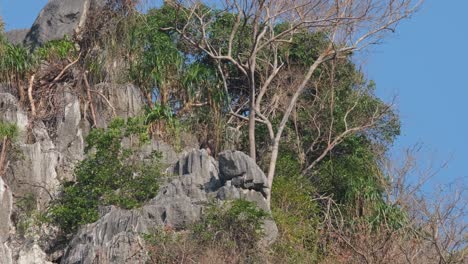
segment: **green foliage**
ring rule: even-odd
[[[320,238],[318,229],[320,224],[320,208],[317,202],[313,199],[317,193],[316,189],[308,179],[300,175],[300,165],[296,157],[287,151],[282,151],[278,160],[278,168],[277,175],[273,184],[272,193],[272,213],[279,230],[279,237],[273,246],[274,256],[279,259],[284,263],[316,263],[319,255],[319,244]]]
[[[158,96],[163,97],[161,104],[165,104],[170,90],[173,85],[174,79],[180,71],[183,63],[183,58],[176,46],[172,36],[168,32],[161,30],[167,23],[171,16],[174,18],[173,9],[166,6],[157,10],[150,10],[147,15],[142,16],[140,20],[131,32],[133,37],[132,46],[132,52],[136,58],[131,61],[130,68],[130,79],[132,80],[142,88],[147,91],[151,91],[155,88],[158,88]]]
[[[174,114],[170,106],[164,105],[156,104],[152,109],[147,107],[146,109],[145,118],[145,124],[148,125],[155,122],[160,121],[165,121],[169,123],[170,124],[175,124],[176,120]]]
[[[76,53],[75,43],[67,38],[59,40],[54,40],[49,42],[38,48],[33,52],[32,54],[28,48],[21,45],[15,45],[9,42],[4,39],[0,38],[0,81],[18,85],[28,77],[38,66],[43,61],[55,62],[61,60],[72,58]]]
[[[18,198],[16,205],[17,208],[15,217],[15,221],[16,229],[19,235],[23,237],[27,237],[31,238],[40,233],[41,227],[47,220],[44,214],[37,209],[37,200],[36,196],[32,193],[28,193],[23,197]]]
[[[159,187],[158,180],[161,174],[158,161],[160,157],[156,152],[149,161],[140,161],[133,156],[134,150],[122,147],[122,139],[127,138],[131,141],[143,142],[148,139],[146,132],[146,127],[142,123],[141,119],[131,119],[127,122],[117,118],[109,125],[108,129],[94,129],[86,139],[87,143],[86,151],[88,155],[75,169],[76,182],[68,182],[64,184],[61,197],[55,201],[49,211],[49,215],[52,222],[60,226],[65,233],[74,232],[80,225],[96,221],[98,217],[98,206],[114,205],[128,209],[137,207],[156,195]]]
[[[1,140],[5,137],[7,137],[10,141],[14,141],[17,137],[19,134],[19,129],[16,124],[12,124],[1,121],[0,122],[0,140]]]
[[[155,228],[151,233],[143,234],[141,235],[144,240],[147,247],[150,259],[147,263],[178,263],[183,262],[184,255],[188,253],[185,251],[181,252],[177,249],[181,248],[177,245],[187,244],[187,237],[172,231],[174,230],[159,228]],[[191,247],[191,250],[186,250],[189,251],[194,250]]]
[[[54,61],[59,60],[63,60],[72,57],[76,52],[75,43],[67,37],[63,39],[57,40],[53,40],[46,43],[42,46],[38,48],[34,51],[34,56],[39,60]]]
[[[201,243],[206,245],[214,243],[221,244],[231,247],[241,249],[251,249],[255,248],[263,233],[262,225],[264,220],[269,214],[258,208],[254,203],[244,200],[235,200],[221,205],[213,205],[207,208],[200,222],[194,226],[193,231],[194,238]]]
[[[5,41],[0,40],[0,81],[5,82],[17,82],[24,79],[27,74],[34,66],[34,61],[28,49],[22,46],[9,43]]]
[[[0,17],[0,42],[1,42],[3,38],[3,34],[5,33],[5,25],[3,21],[2,17]]]
[[[326,160],[319,165],[314,181],[318,189],[323,193],[331,196],[342,206],[342,210],[347,216],[351,223],[355,221],[366,221],[370,226],[377,227],[384,225],[393,229],[397,229],[403,227],[407,219],[405,215],[401,209],[395,206],[388,205],[385,200],[384,186],[387,185],[386,179],[382,177],[376,154],[372,149],[372,145],[364,135],[348,137],[340,146],[336,148]]]

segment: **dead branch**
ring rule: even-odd
[[[8,166],[7,162],[6,164],[6,159],[8,144],[8,139],[5,135],[2,141],[2,148],[0,154],[0,177],[4,175]]]
[[[86,88],[87,96],[88,101],[90,106],[92,118],[93,120],[93,127],[96,128],[97,128],[97,121],[95,109],[93,101],[91,95],[91,89],[87,79],[87,72],[86,70],[83,74],[83,77]]]
[[[34,83],[35,75],[33,74],[30,79],[28,91],[28,97],[30,102],[31,110],[31,111],[33,118],[36,116],[36,109],[33,96],[33,87]]]
[[[103,95],[103,94],[96,90],[90,90],[90,91],[95,93],[102,97],[103,99],[108,105],[112,110],[113,116],[114,117],[116,117],[117,116],[115,108],[113,106],[107,98],[107,97]],[[88,98],[89,100],[89,97]]]

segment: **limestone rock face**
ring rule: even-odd
[[[11,229],[11,222],[12,206],[12,195],[8,187],[0,176],[0,263],[11,264],[12,262],[11,254],[11,250],[8,245],[7,241],[9,237],[10,227]]]
[[[0,120],[10,123],[15,123],[20,130],[25,130],[28,124],[28,119],[27,115],[21,108],[16,97],[9,93],[4,93],[0,92]]]
[[[110,120],[115,117],[120,117],[125,119],[136,116],[141,113],[145,104],[143,96],[139,88],[131,84],[123,85],[117,85],[104,83],[96,85],[97,93],[93,93],[94,102],[97,114],[97,127],[107,127]],[[107,98],[107,100],[103,98]]]
[[[18,264],[28,264],[32,263],[39,264],[53,264],[53,263],[46,260],[47,258],[46,253],[42,251],[42,250],[37,244],[33,243],[34,244],[29,244],[22,248],[19,253],[19,257],[17,261]]]
[[[61,39],[66,35],[71,36],[75,30],[79,30],[79,28],[83,27],[90,10],[93,5],[97,4],[101,4],[105,1],[97,0],[50,0],[47,4],[41,11],[30,30],[27,34],[24,41],[25,44],[34,48],[43,44],[50,40]]]
[[[262,208],[268,210],[265,198],[261,192],[241,186],[237,187],[232,185],[230,181],[221,181],[220,176],[220,171],[224,171],[225,162],[217,162],[204,150],[193,150],[182,157],[170,170],[175,174],[175,178],[161,188],[157,196],[141,208],[130,210],[124,210],[113,207],[99,220],[82,228],[70,243],[62,260],[61,264],[96,263],[99,259],[99,263],[137,263],[147,261],[144,245],[139,237],[140,233],[148,233],[158,227],[169,226],[178,231],[201,219],[204,208],[212,201],[229,200],[241,198],[255,202]],[[229,170],[241,171],[245,169],[256,172],[261,171],[252,160],[237,153],[235,157],[240,157],[244,160],[235,163],[245,167],[235,168],[233,164],[229,164]],[[266,233],[264,244],[272,243],[277,235],[276,224],[270,220],[266,220],[264,226]],[[115,249],[117,243],[119,250]],[[234,157],[228,154],[224,156]]]
[[[8,41],[14,44],[22,44],[26,36],[29,31],[29,29],[17,29],[15,30],[11,30],[5,33],[5,35]]]
[[[14,224],[9,221],[14,213],[16,199],[31,196],[35,198],[36,208],[40,210],[45,208],[50,200],[57,195],[61,182],[74,179],[73,171],[76,164],[84,158],[85,137],[90,131],[90,121],[85,117],[87,109],[80,104],[80,100],[73,88],[61,85],[57,87],[61,96],[60,108],[56,117],[47,123],[38,120],[32,121],[14,96],[6,92],[8,89],[0,87],[0,121],[17,124],[21,134],[14,144],[18,154],[12,159],[0,185],[0,263],[37,263],[29,260],[34,259],[44,261],[48,258],[42,250],[43,241],[38,241],[39,237],[23,241],[15,235]],[[114,112],[106,102],[111,102],[115,108],[116,115],[101,116],[99,125],[105,127],[113,117],[127,118],[139,114],[143,106],[142,96],[139,90],[133,86],[117,86],[106,86],[107,90],[102,92],[104,96],[96,96],[94,100],[104,114]],[[149,146],[147,151],[160,150],[169,164],[177,161],[177,155],[169,145],[160,142],[154,143]]]

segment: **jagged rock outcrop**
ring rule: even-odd
[[[106,2],[103,0],[50,0],[47,4],[41,11],[39,15],[36,19],[30,30],[27,34],[24,41],[25,44],[34,48],[51,40],[60,39],[66,35],[70,36],[84,26],[85,22],[90,11],[93,6],[100,5]]]
[[[85,137],[89,132],[91,126],[86,113],[89,109],[82,105],[79,95],[74,88],[63,85],[57,87],[61,102],[55,118],[45,123],[41,121],[30,119],[16,98],[11,94],[3,91],[9,91],[9,89],[0,87],[0,121],[17,124],[21,134],[15,143],[15,151],[19,154],[14,156],[3,179],[2,187],[15,197],[14,201],[8,200],[13,205],[12,210],[3,209],[7,200],[1,200],[0,221],[0,227],[10,231],[0,232],[0,263],[18,263],[22,258],[27,263],[29,259],[23,256],[35,257],[37,261],[46,261],[44,252],[41,251],[36,237],[26,241],[17,241],[13,224],[4,219],[11,219],[15,210],[15,201],[30,196],[36,198],[37,209],[42,210],[56,194],[61,182],[73,179],[73,171],[76,164],[84,158]],[[113,117],[126,118],[140,114],[143,107],[142,97],[138,89],[130,85],[100,85],[107,89],[102,91],[103,96],[94,97],[95,105],[104,113],[113,112],[107,102],[111,103],[116,110],[114,115],[101,115],[99,126],[105,127]],[[157,150],[163,152],[163,160],[168,163],[172,163],[177,159],[177,155],[170,146],[158,141],[154,141],[144,148],[149,152]]]
[[[5,33],[5,35],[8,41],[14,44],[23,44],[24,41],[26,36],[29,31],[29,29],[14,29],[16,30],[11,30]]]
[[[243,198],[255,202],[261,207],[266,209],[266,200],[261,192],[254,189],[245,188],[246,185],[234,186],[230,180],[226,180],[228,175],[221,176],[221,171],[236,172],[236,177],[230,178],[245,177],[251,179],[256,179],[256,184],[266,185],[266,177],[254,162],[240,152],[229,152],[220,154],[223,158],[223,162],[217,162],[203,150],[193,150],[182,157],[171,169],[176,177],[161,188],[157,196],[141,208],[130,210],[125,210],[114,207],[110,208],[104,216],[96,222],[82,228],[70,243],[62,260],[61,264],[97,263],[144,263],[148,257],[139,234],[148,233],[158,227],[169,226],[177,230],[184,229],[201,218],[204,209],[211,201]],[[265,243],[270,243],[276,238],[277,232],[275,223],[270,220],[265,222],[265,230],[267,234]],[[222,168],[228,163],[229,168]],[[264,179],[263,183],[259,182]]]

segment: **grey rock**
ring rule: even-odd
[[[56,150],[59,155],[59,161],[56,169],[57,173],[57,178],[61,181],[68,181],[73,180],[73,171],[76,163],[80,161],[84,158],[85,136],[89,133],[90,125],[85,119],[82,119],[82,115],[80,107],[80,101],[77,95],[72,92],[72,88],[68,87],[61,87],[63,100],[63,106],[60,115],[56,117],[56,126],[55,137],[53,140],[56,146]]]
[[[231,180],[233,185],[237,187],[247,189],[251,189],[263,192],[264,188],[267,188],[267,179],[265,175],[261,169],[256,165],[255,161],[248,156],[242,152],[238,151],[232,151],[228,150],[228,151],[221,152],[218,156],[219,160],[220,172],[220,177],[222,181],[227,181]]]
[[[224,150],[233,150],[237,149],[241,142],[241,139],[242,133],[239,128],[231,127],[227,127],[225,133],[226,137],[224,145]]]
[[[25,131],[28,124],[28,119],[27,115],[20,107],[18,101],[15,96],[9,93],[0,93],[0,121],[16,124],[21,131]]]
[[[59,188],[60,182],[58,181],[56,168],[59,162],[59,154],[56,150],[52,141],[49,137],[44,127],[34,127],[33,132],[38,141],[33,144],[27,144],[21,143],[17,145],[22,157],[12,162],[7,172],[7,179],[14,194],[18,197],[23,197],[31,194],[35,197],[40,208],[45,208],[46,204],[51,200],[54,194]]]
[[[148,157],[154,152],[159,152],[162,156],[160,161],[163,165],[167,165],[168,166],[173,164],[178,161],[177,160],[179,155],[176,152],[173,147],[165,142],[160,140],[152,139],[150,143],[144,145],[139,149],[137,154],[139,155],[140,159],[144,159]],[[124,141],[123,145],[126,146]]]
[[[266,219],[263,225],[263,230],[264,234],[263,238],[258,243],[262,246],[267,246],[271,245],[275,242],[279,232],[276,224],[274,220],[270,219]]]
[[[145,103],[143,95],[138,87],[131,84],[122,85],[102,83],[95,86],[95,90],[99,93],[93,93],[94,104],[96,108],[97,116],[97,126],[102,128],[107,126],[112,119],[116,117],[120,117],[126,120],[130,117],[136,116],[142,113]]]
[[[9,237],[9,233],[11,228],[11,216],[13,208],[12,200],[13,200],[11,192],[6,184],[0,176],[0,263],[8,264],[12,263],[12,252],[7,242]]]
[[[84,25],[90,10],[94,4],[100,4],[105,1],[91,0],[50,0],[47,4],[41,11],[24,40],[25,44],[34,48],[39,46],[51,40],[60,39],[67,35],[71,36],[75,31],[79,31]]]
[[[39,264],[52,264],[52,262],[47,261],[47,256],[45,252],[40,248],[40,246],[35,243],[29,243],[31,244],[26,244],[19,252],[19,256],[17,261],[15,262],[18,264],[32,264],[30,263]]]
[[[14,197],[19,198],[32,194],[36,199],[38,210],[44,209],[52,198],[56,196],[62,181],[73,180],[73,171],[76,164],[84,158],[84,139],[89,132],[90,125],[87,119],[83,118],[86,114],[80,106],[80,100],[70,87],[59,85],[57,88],[62,95],[59,113],[53,125],[49,127],[41,121],[30,122],[26,113],[12,94],[3,92],[0,93],[0,120],[17,124],[20,130],[20,136],[15,145],[19,155],[11,161],[6,174],[2,180],[8,185],[8,192],[2,192],[1,197],[6,193]],[[0,263],[16,263],[20,260],[27,264],[32,259],[42,260],[42,248],[48,248],[50,243],[45,243],[41,239],[53,239],[45,231],[38,235],[39,239],[26,244],[21,239],[15,235],[13,224],[6,220],[11,218],[12,212],[4,208],[9,200],[14,211],[14,199],[1,198],[0,215],[0,229],[4,229],[0,237]],[[143,107],[142,93],[134,86],[122,86],[100,85],[101,91],[108,101],[112,103],[116,110],[116,115],[126,119],[139,113]],[[166,154],[167,162],[174,163],[178,154],[170,150],[170,146],[162,142],[154,143],[149,147],[149,151],[158,150]],[[101,96],[95,96],[96,103],[104,113],[113,113]],[[113,114],[99,116],[102,127],[106,126],[114,116]],[[54,251],[54,259],[60,258],[60,251]],[[0,86],[0,91],[9,91],[8,87]],[[118,244],[123,242],[117,239]]]
[[[14,29],[16,30],[11,30],[5,33],[5,35],[8,41],[12,43],[17,45],[22,44],[26,36],[29,31],[29,29]]]

